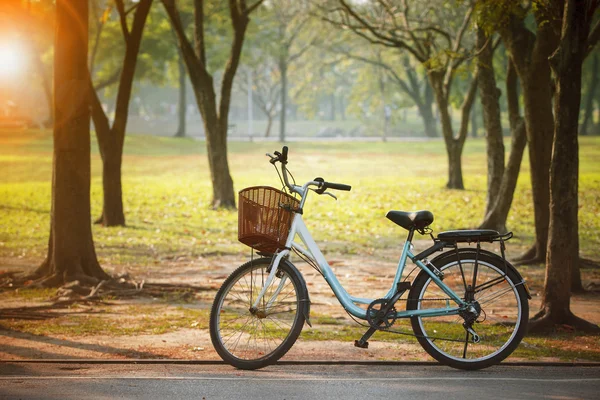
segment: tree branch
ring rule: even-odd
[[[356,13],[354,9],[347,4],[345,0],[339,0],[339,1],[346,13],[359,23],[363,27],[369,31],[373,36],[383,42],[387,42],[389,47],[404,48],[412,54],[421,62],[425,62],[427,59],[426,55],[420,54],[418,50],[411,46],[410,46],[404,41],[391,36],[387,36],[378,31],[362,17]],[[351,28],[356,33],[364,37],[363,35],[356,30]],[[346,26],[350,28],[350,26],[346,25]]]
[[[591,30],[589,35],[588,38],[588,46],[584,56],[584,60],[591,53],[593,49],[600,39],[600,21],[599,19]]]
[[[474,101],[476,94],[478,83],[478,71],[477,71],[471,82],[469,89],[461,107],[461,124],[459,132],[459,136],[458,140],[463,143],[466,139],[470,118],[470,114]]]
[[[199,59],[202,65],[206,65],[205,43],[204,38],[204,13],[203,0],[194,0],[194,44],[196,57]]]
[[[122,70],[123,69],[119,68],[113,72],[113,74],[94,86],[95,91],[98,91],[103,89],[117,82],[119,79]]]
[[[460,57],[457,62],[453,57],[449,55],[446,64],[446,69],[443,84],[446,98],[449,96],[449,89],[452,78],[454,73],[456,69],[462,62],[466,57]],[[469,25],[472,14],[474,10],[474,4],[472,4],[465,15],[463,22],[458,32],[454,45],[452,49],[452,54],[457,54],[460,49],[462,39],[466,30]]]
[[[129,34],[130,36],[129,30],[127,24],[127,13],[126,13],[124,5],[123,0],[115,0],[116,7],[118,11],[119,15],[119,17],[122,33],[124,37],[126,45],[129,41]]]

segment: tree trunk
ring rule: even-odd
[[[493,65],[493,56],[494,50],[492,45],[482,28],[478,28],[477,33],[477,46],[480,50],[477,58],[479,75],[479,90],[483,111],[483,117],[487,148],[487,193],[485,215],[489,214],[498,198],[501,183],[504,173],[504,159],[505,151],[501,121],[501,113],[499,100],[501,93],[497,87]]]
[[[180,49],[179,51],[178,65],[179,79],[179,88],[178,111],[178,128],[174,136],[177,137],[186,137],[186,113],[187,109],[186,92],[186,74],[185,65]]]
[[[122,156],[122,144],[116,143],[106,147],[103,153],[103,203],[102,224],[105,226],[125,226],[125,218],[124,214],[121,176]],[[112,139],[117,135],[112,135]]]
[[[47,128],[51,128],[54,122],[53,113],[53,107],[52,100],[53,102],[52,84],[47,69],[42,60],[42,54],[39,48],[36,55],[35,53],[34,59],[37,71],[42,81],[42,87],[44,91],[48,109],[48,117],[46,121],[44,121],[44,126]]]
[[[229,8],[232,27],[234,32],[229,57],[224,70],[220,89],[220,100],[218,106],[214,86],[213,77],[208,71],[205,45],[204,16],[204,1],[196,1],[194,9],[194,47],[190,42],[186,35],[175,0],[163,0],[163,4],[176,34],[194,92],[197,104],[204,123],[209,166],[213,188],[213,196],[211,204],[213,208],[235,208],[235,198],[232,179],[229,170],[227,155],[227,134],[228,120],[233,82],[238,67],[246,30],[250,20],[249,15],[261,2],[255,2],[253,6],[247,7],[244,1],[237,2],[229,1]]]
[[[51,226],[47,258],[33,274],[39,278],[37,285],[59,285],[67,281],[76,279],[95,282],[109,278],[99,265],[95,252],[91,227],[90,192],[91,171],[90,160],[90,113],[87,94],[88,82],[87,54],[88,48],[88,1],[73,2],[66,0],[56,0],[56,22],[54,66],[54,113],[55,117],[51,220]]]
[[[218,124],[210,126],[206,122],[204,126],[207,133],[207,137],[208,157],[211,175],[213,190],[213,197],[212,206],[214,209],[219,208],[235,208],[235,197],[233,189],[233,182],[230,173],[227,158],[227,126],[223,127]],[[215,132],[220,128],[221,132]]]
[[[423,119],[425,127],[425,134],[429,137],[439,137],[438,128],[438,123],[437,118],[433,111],[433,105],[435,100],[433,91],[431,86],[428,82],[424,82],[424,99],[423,110],[419,110]]]
[[[265,137],[269,137],[270,135],[273,119],[273,117],[271,113],[268,113],[267,116],[267,124],[265,132]]]
[[[594,109],[593,104],[598,83],[598,82],[599,57],[597,53],[593,55],[592,67],[592,77],[589,83],[589,90],[585,105],[584,112],[584,118],[581,127],[581,135],[589,135],[591,134],[589,126],[591,121],[593,126],[593,113]]]
[[[473,138],[477,138],[478,123],[477,106],[477,102],[474,102],[471,114],[471,137]]]
[[[448,158],[449,175],[449,179],[447,184],[447,188],[452,189],[464,189],[464,185],[462,175],[462,162],[461,158],[463,147],[463,145],[459,143],[454,142],[450,145],[447,145],[446,147]]]
[[[511,58],[518,73],[523,91],[524,108],[528,145],[536,237],[533,247],[519,257],[521,263],[530,263],[543,262],[545,258],[547,245],[549,217],[549,174],[552,149],[552,139],[554,132],[554,118],[552,108],[552,100],[553,96],[551,74],[548,58],[556,48],[558,39],[551,23],[541,22],[542,17],[538,17],[538,27],[536,36],[526,29],[523,21],[513,18],[510,28],[502,32],[502,37],[511,54]]]
[[[331,93],[330,96],[330,105],[331,109],[330,118],[331,121],[335,121],[336,119],[336,100],[335,93]]]
[[[519,99],[517,87],[518,82],[515,70],[510,59],[507,70],[506,87],[507,99],[509,118],[512,137],[510,153],[509,159],[504,171],[497,195],[493,207],[486,215],[479,229],[492,229],[504,233],[508,231],[506,225],[507,218],[510,210],[517,182],[523,155],[526,144],[526,130],[524,121],[519,112]]]
[[[129,111],[129,105],[139,50],[146,21],[153,0],[141,0],[136,8],[131,29],[125,36],[126,49],[123,61],[123,65],[119,79],[119,84],[115,106],[115,119],[111,127],[98,99],[96,91],[90,92],[92,113],[103,164],[103,181],[104,199],[102,215],[95,221],[105,226],[125,226],[125,221],[122,192],[121,173],[122,155],[126,128]]]
[[[281,99],[280,122],[279,141],[283,143],[286,138],[286,123],[287,83],[287,53],[282,52],[280,56],[279,66],[280,70],[281,78]]]
[[[454,136],[449,108],[448,95],[449,87],[444,82],[444,74],[433,70],[427,74],[435,95],[436,102],[440,115],[442,130],[448,157],[448,181],[446,187],[450,189],[464,189],[461,160],[462,152],[467,135],[471,109],[473,104],[478,82],[477,73],[473,79],[461,107],[461,125],[457,137]]]
[[[421,117],[423,121],[424,127],[424,132],[427,137],[437,137],[439,136],[437,127],[437,123],[434,116],[432,108],[432,101],[425,101],[427,102],[417,104],[418,110]]]
[[[568,324],[584,330],[600,331],[599,327],[574,316],[570,310],[570,282],[572,266],[579,260],[578,237],[578,120],[581,96],[581,72],[592,13],[588,13],[586,1],[566,0],[560,44],[550,60],[558,81],[555,111],[556,119],[550,176],[550,219],[545,281],[542,302],[542,309],[535,317],[530,329],[534,331],[542,331],[551,329],[560,324]]]

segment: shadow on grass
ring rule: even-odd
[[[83,343],[71,340],[63,339],[27,333],[22,332],[8,328],[0,327],[0,341],[2,337],[16,339],[28,342],[32,344],[31,346],[23,346],[2,344],[0,352],[10,354],[17,357],[30,359],[34,358],[51,359],[71,359],[92,358],[89,356],[81,356],[67,355],[41,350],[39,345],[54,346],[60,348],[78,349],[84,351],[90,351],[98,353],[97,358],[107,358],[102,356],[107,354],[115,356],[119,358],[166,358],[166,355],[157,354],[141,351],[120,348],[102,344]]]

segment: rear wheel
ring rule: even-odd
[[[280,265],[276,275],[256,308],[253,307],[255,301],[263,287],[268,275],[267,271],[272,259],[262,258],[243,264],[227,278],[215,297],[210,316],[210,333],[213,346],[224,361],[238,368],[245,369],[258,369],[273,363],[283,356],[292,346],[301,332],[305,319],[303,301],[307,301],[305,282],[296,269],[283,262]]]
[[[435,317],[412,317],[411,321],[413,330],[423,348],[434,358],[442,363],[456,368],[473,370],[487,367],[498,363],[510,355],[518,345],[526,332],[529,311],[527,293],[521,278],[499,257],[471,252],[460,252],[460,263],[457,254],[453,252],[446,256],[442,256],[435,266],[444,273],[443,282],[458,295],[470,303],[472,307],[461,315],[447,315]],[[451,298],[441,290],[426,272],[422,271],[415,280],[407,301],[407,310],[443,309],[456,304]],[[465,327],[471,328],[479,337],[479,341],[468,331]]]

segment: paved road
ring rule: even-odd
[[[224,365],[124,365],[0,363],[0,399],[173,399],[193,398],[200,399],[333,399],[462,399],[600,399],[600,367],[528,367],[500,366],[474,372],[459,371],[440,366],[309,365],[276,365],[257,371],[240,371]]]

